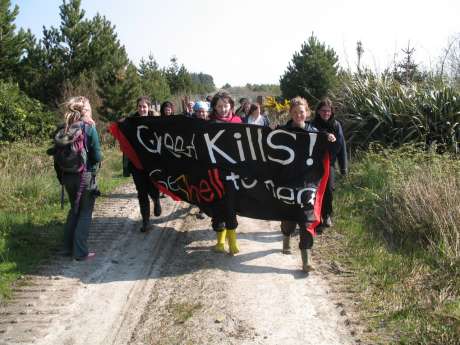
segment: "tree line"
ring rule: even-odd
[[[203,73],[191,73],[175,57],[171,58],[169,67],[160,67],[152,55],[142,59],[137,67],[130,59],[124,47],[117,36],[114,25],[104,16],[97,14],[91,18],[87,17],[85,11],[81,6],[81,0],[64,0],[59,8],[60,23],[59,27],[43,27],[43,38],[37,39],[28,28],[16,30],[15,21],[20,9],[17,5],[12,8],[10,0],[0,0],[0,76],[3,92],[22,92],[24,97],[36,99],[45,105],[44,109],[55,110],[66,97],[79,93],[85,93],[95,106],[96,115],[106,120],[110,120],[135,108],[135,99],[141,94],[148,95],[154,100],[160,102],[176,94],[206,94],[215,90],[213,76]],[[2,98],[3,105],[8,102]]]

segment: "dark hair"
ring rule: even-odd
[[[258,109],[260,110],[260,105],[257,103],[252,103],[250,106],[248,113],[248,115],[251,115],[254,111]]]
[[[234,100],[232,99],[230,94],[226,91],[220,91],[214,95],[211,101],[211,110],[213,115],[215,115],[215,108],[217,104],[220,99],[224,100],[228,100],[231,106],[231,110],[235,109],[234,108]]]
[[[160,116],[166,116],[165,112],[165,108],[168,107],[170,107],[174,113],[174,107],[173,103],[169,101],[166,101],[162,103],[160,109]]]
[[[151,99],[147,96],[142,96],[140,97],[136,100],[136,105],[138,105],[142,102],[145,102],[149,107],[150,109],[152,105]]]
[[[244,102],[245,103],[249,102],[249,99],[247,98],[241,98],[239,99],[239,103],[241,106]]]
[[[322,99],[321,100],[317,105],[315,111],[315,117],[319,116],[319,111],[323,106],[327,106],[331,108],[331,118],[334,117],[334,108],[331,100],[327,97],[326,97]]]

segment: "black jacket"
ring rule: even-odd
[[[325,121],[317,114],[313,120],[312,125],[319,130],[317,131],[324,132],[334,134],[336,138],[336,141],[332,147],[331,152],[331,158],[330,162],[331,166],[334,166],[337,159],[339,165],[340,171],[342,175],[346,174],[348,170],[348,165],[347,152],[345,140],[341,124],[334,117],[332,114],[328,121]]]

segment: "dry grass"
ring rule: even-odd
[[[346,282],[356,294],[356,310],[369,325],[369,333],[363,335],[363,342],[375,344],[396,344],[457,345],[460,338],[460,263],[459,256],[460,192],[460,166],[458,158],[433,154],[407,148],[395,151],[382,150],[367,153],[353,164],[349,178],[339,181],[336,200],[336,229],[343,239],[338,245],[344,247],[323,254],[329,258],[336,260],[346,270],[354,273]]]

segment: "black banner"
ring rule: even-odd
[[[214,123],[182,116],[164,117],[132,117],[111,125],[109,129],[113,136],[119,141],[121,149],[138,169],[145,170],[156,186],[176,200],[182,200],[199,206],[211,216],[214,205],[222,202],[229,203],[242,216],[269,220],[318,221],[322,198],[329,171],[329,156],[327,152],[327,137],[321,133],[308,133],[304,131],[290,131],[245,124],[230,124]],[[305,219],[305,209],[314,209],[315,219]]]

